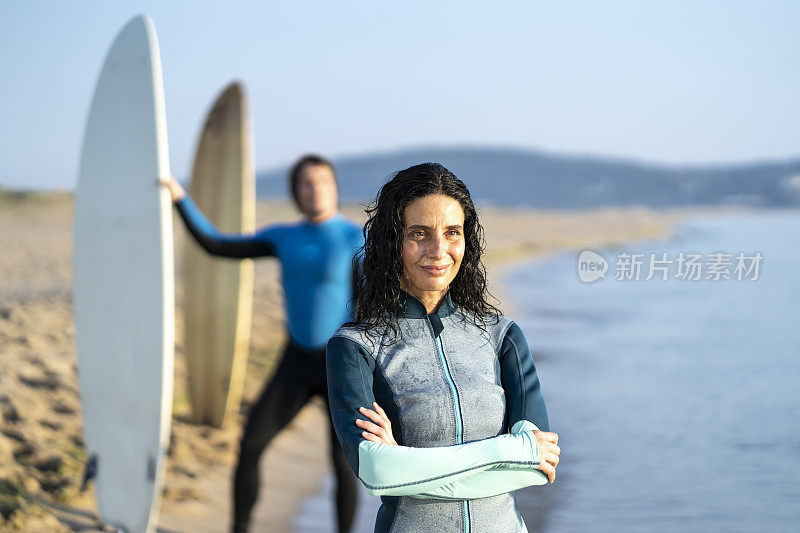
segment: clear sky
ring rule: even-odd
[[[254,115],[257,169],[286,163],[307,150],[334,156],[425,145],[484,144],[537,148],[564,153],[597,154],[670,164],[732,162],[800,156],[800,1],[530,1],[277,2],[263,1],[111,2],[7,1],[0,8],[0,185],[31,188],[74,188],[86,118],[97,75],[113,38],[129,18],[144,11],[154,18],[162,54],[172,173],[186,177],[204,114],[217,92],[233,78],[246,82]]]

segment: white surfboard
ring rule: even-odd
[[[75,206],[74,303],[78,358],[85,440],[89,457],[96,457],[95,489],[101,520],[131,533],[152,531],[155,527],[171,418],[174,342],[174,282],[171,205],[168,189],[156,185],[157,178],[169,178],[167,134],[160,55],[153,22],[144,14],[133,19],[121,30],[109,51],[97,83],[85,133]]]

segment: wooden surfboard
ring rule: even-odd
[[[253,288],[253,263],[251,259],[240,260],[210,256],[189,236],[183,258],[185,344],[188,378],[188,394],[194,421],[218,427],[235,417],[240,402],[250,340]],[[252,232],[255,228],[255,180],[250,112],[242,84],[232,83],[219,95],[208,114],[197,147],[189,190],[190,195],[200,209],[221,232],[241,233]]]
[[[156,180],[169,178],[167,133],[161,64],[154,24],[148,16],[136,16],[121,30],[107,55],[95,89],[84,137],[75,206],[74,303],[79,378],[86,449],[95,467],[95,491],[101,521],[131,533],[155,530],[171,421],[174,342],[174,312],[172,206],[168,189],[156,186]]]

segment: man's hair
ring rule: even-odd
[[[327,166],[332,172],[338,190],[338,182],[335,168],[332,162],[325,157],[315,154],[306,154],[300,158],[294,163],[289,172],[289,186],[292,197],[298,208],[301,208],[297,192],[300,176],[303,170],[307,165],[316,166]]]

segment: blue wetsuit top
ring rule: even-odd
[[[248,258],[274,256],[280,259],[289,335],[294,342],[307,349],[323,349],[334,331],[343,323],[352,319],[348,304],[352,297],[354,273],[353,257],[363,244],[362,228],[339,213],[319,224],[304,221],[293,224],[277,224],[264,227],[251,234],[222,234],[203,214],[187,194],[175,204],[189,231],[203,248],[212,255],[235,258]]]

